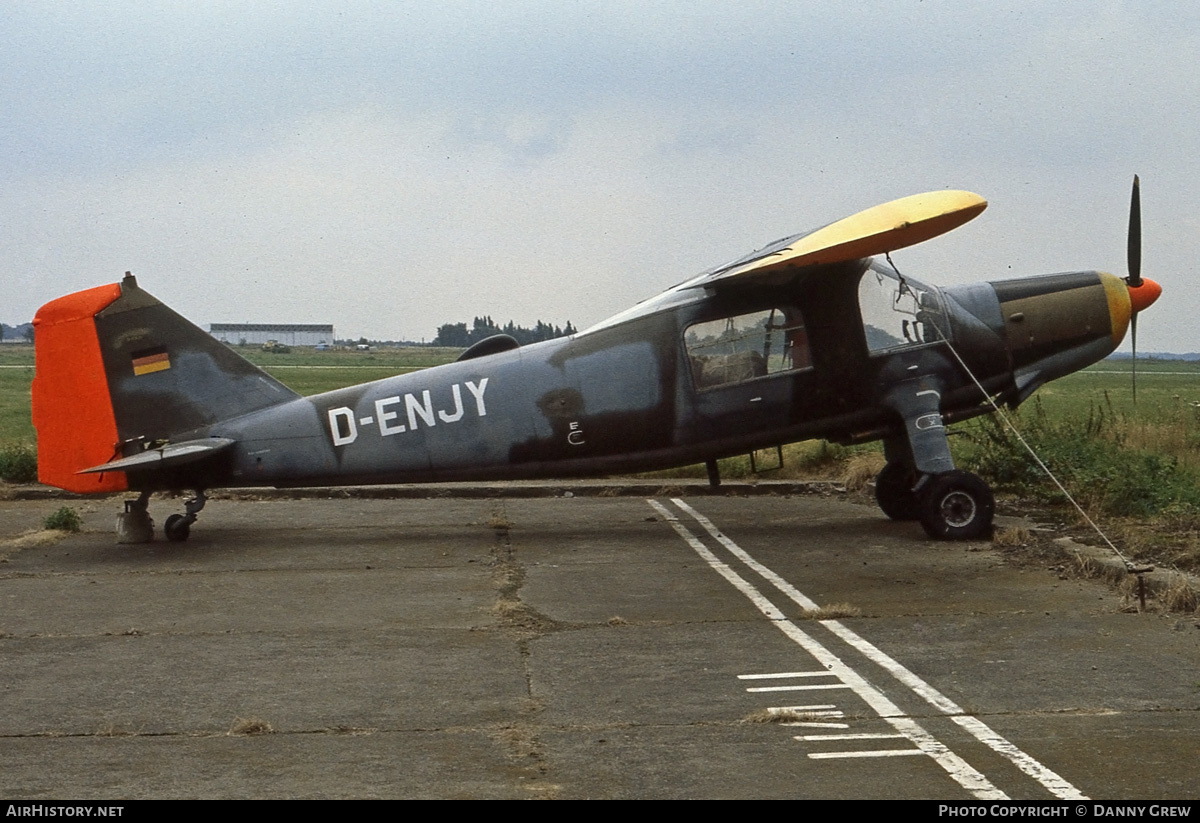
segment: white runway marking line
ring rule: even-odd
[[[1067,781],[1004,738],[978,719],[969,715],[959,706],[922,679],[837,620],[818,621],[840,638],[886,670],[924,699],[994,751],[1000,754],[1061,799],[1080,800],[1088,798]],[[818,606],[784,579],[758,562],[723,534],[705,517],[679,498],[671,501],[689,515],[736,557],[767,580],[795,603],[808,610],[818,610]]]
[[[846,683],[835,683],[833,684],[819,684],[799,685],[760,687],[747,688],[746,691],[750,693],[759,693],[793,691],[824,690],[850,688]]]
[[[903,734],[893,733],[849,733],[845,734],[807,735],[797,736],[793,739],[807,741],[822,741],[845,740],[870,739],[890,739],[903,738]]]
[[[789,727],[798,727],[824,729],[848,729],[850,724],[843,723],[807,722],[788,722],[780,724]]]
[[[875,750],[840,752],[828,752],[812,753],[808,756],[813,759],[841,759],[886,757],[919,755],[924,752],[914,749],[903,749],[899,750]],[[1006,797],[997,799],[1009,799]]]
[[[915,745],[917,750],[931,757],[952,779],[978,799],[1005,800],[1009,797],[992,784],[977,770],[937,740],[916,722],[905,716],[898,706],[809,635],[787,619],[784,614],[754,587],[718,558],[669,510],[657,501],[650,499],[647,503],[662,516],[691,548],[717,572],[744,595],[787,636],[811,654],[819,663],[845,683],[879,715]],[[838,753],[821,753],[826,757],[820,758],[811,752],[808,757],[817,759],[842,756]],[[859,753],[848,756],[865,757],[893,756],[882,754]]]
[[[803,677],[811,677],[828,676],[832,674],[830,671],[810,671],[806,672],[768,673],[745,674],[737,675],[738,679],[747,680],[784,679]]]

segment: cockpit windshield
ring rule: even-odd
[[[859,301],[867,345],[872,354],[900,348],[940,342],[949,331],[938,290],[907,277],[902,277],[889,267],[873,261],[859,283]]]

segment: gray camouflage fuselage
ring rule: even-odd
[[[128,472],[131,489],[267,485],[295,486],[580,476],[683,465],[811,438],[847,443],[883,439],[924,471],[946,470],[949,459],[943,424],[988,412],[987,395],[1015,405],[1046,381],[1101,359],[1115,347],[1101,274],[1085,272],[942,289],[899,278],[859,262],[778,283],[717,291],[681,286],[607,323],[573,337],[508,350],[314,396],[298,397],[183,431],[121,431],[122,437],[144,442],[228,438],[234,446],[202,460],[149,472]],[[806,357],[772,373],[754,373],[706,386],[697,362],[742,355],[701,355],[689,345],[688,330],[774,312],[806,337]],[[872,343],[860,282],[873,278],[900,298],[917,295],[913,311],[896,313],[922,331]],[[211,346],[198,342],[176,356],[176,369],[205,373],[222,370],[204,360]],[[176,373],[174,407],[203,406],[211,390],[192,392]],[[950,345],[976,376],[968,375]]]

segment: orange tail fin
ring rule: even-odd
[[[36,373],[33,385],[33,420],[38,433],[39,481],[75,492],[109,492],[127,489],[170,488],[179,479],[149,470],[141,461],[123,462],[119,471],[95,470],[112,460],[134,457],[147,449],[209,436],[208,429],[215,423],[295,399],[298,395],[138,287],[136,279],[128,274],[122,282],[75,293],[44,305],[35,316]],[[130,480],[131,467],[138,467],[139,475]]]
[[[36,371],[32,389],[33,422],[38,434],[38,474],[40,482],[75,492],[112,492],[127,489],[125,474],[78,475],[79,470],[106,462],[118,455],[118,433],[94,316],[121,296],[121,285],[111,284],[64,296],[43,306],[34,318]]]

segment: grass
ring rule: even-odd
[[[385,348],[367,352],[340,350],[321,352],[309,349],[294,350],[287,355],[272,355],[254,347],[232,347],[240,354],[300,394],[307,396],[451,362],[462,352],[458,348],[418,347]],[[0,345],[0,478],[9,482],[32,482],[28,480],[9,479],[5,473],[7,449],[16,446],[27,448],[33,455],[36,434],[31,417],[31,387],[34,374],[34,348],[27,344]]]
[[[37,478],[37,469],[36,450],[34,446],[23,443],[11,443],[0,447],[0,480],[11,483],[34,483]]]
[[[76,533],[82,529],[82,523],[78,514],[74,509],[64,506],[47,516],[44,520],[43,525],[44,529]]]
[[[294,348],[289,354],[271,354],[253,346],[232,346],[233,350],[257,366],[268,369],[291,367],[324,367],[350,369],[361,368],[390,369],[392,374],[405,370],[410,371],[451,362],[463,351],[459,348],[445,347],[385,347],[366,352],[342,349],[318,352],[314,349]]]
[[[1013,417],[1016,427],[1089,515],[1097,520],[1125,555],[1161,566],[1187,570],[1200,570],[1200,369],[1184,365],[1152,363],[1155,369],[1139,370],[1138,404],[1133,406],[1128,371],[1111,375],[1102,371],[1123,365],[1106,363],[1046,386]],[[999,492],[1033,505],[1060,507],[1069,521],[1082,522],[1057,489],[1014,437],[993,418],[981,418],[958,428],[965,436],[951,440],[957,462],[981,474]]]
[[[31,444],[35,442],[35,432],[32,424],[30,408],[31,398],[31,386],[34,374],[33,345],[21,344],[0,345],[0,445],[21,444]]]
[[[993,543],[1002,546],[1022,546],[1028,544],[1032,538],[1030,531],[1023,527],[1019,527],[1000,528],[995,530],[993,537]]]
[[[809,723],[827,723],[836,719],[829,714],[786,707],[760,709],[748,715],[741,722],[759,724],[784,724]]]
[[[259,718],[254,717],[244,718],[239,717],[235,719],[231,727],[227,733],[228,736],[253,736],[271,734],[275,733],[273,726],[268,722]]]
[[[882,446],[874,443],[846,447],[819,440],[783,445],[783,462],[781,467],[773,468],[778,462],[774,449],[762,450],[757,454],[758,472],[753,471],[749,455],[743,455],[718,460],[721,478],[732,480],[743,480],[754,477],[783,480],[828,479],[846,479],[849,472],[854,471],[859,482],[858,489],[864,483],[862,465],[882,467]],[[703,463],[665,470],[645,473],[644,477],[661,480],[680,479],[700,479],[708,477]],[[867,479],[878,473],[877,467]]]
[[[1146,431],[1159,431],[1159,443],[1186,439],[1188,428],[1179,421],[1150,421],[1116,414],[1108,404],[1091,407],[1084,416],[1052,416],[1040,399],[1011,419],[1038,456],[1085,507],[1117,516],[1149,516],[1168,511],[1200,513],[1200,472],[1189,447],[1149,448],[1143,443]],[[1010,430],[990,416],[963,428],[967,436],[955,442],[956,460],[972,467],[998,490],[1057,504],[1064,498]]]
[[[862,616],[861,609],[848,603],[836,603],[813,610],[804,609],[796,616],[800,619],[825,620]]]

